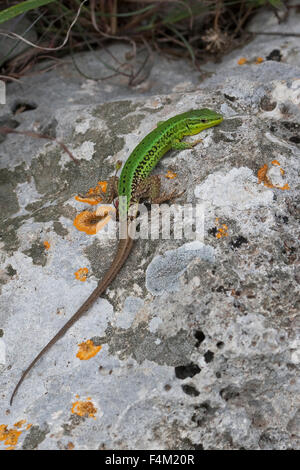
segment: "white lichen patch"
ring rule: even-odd
[[[16,188],[16,192],[20,209],[15,215],[16,216],[27,214],[28,212],[25,208],[29,203],[31,204],[36,201],[40,199],[41,196],[36,189],[35,182],[34,184],[33,178],[30,182],[24,181],[26,182],[20,183],[18,184]]]
[[[283,187],[286,183],[286,181],[281,171],[281,168],[278,166],[272,166],[272,167],[268,169],[267,175],[270,179],[273,185],[280,186],[278,187]]]
[[[126,298],[124,305],[123,311],[118,315],[116,321],[116,325],[117,327],[126,329],[130,327],[131,326],[138,311],[140,310],[144,303],[142,299],[130,296]]]
[[[159,326],[162,322],[162,319],[158,317],[154,317],[149,323],[149,331],[153,333],[154,333],[158,330]]]
[[[262,115],[267,118],[282,119],[284,116],[282,112],[281,105],[287,106],[289,104],[299,106],[300,102],[300,79],[297,78],[291,82],[283,80],[275,82],[274,88],[271,93],[271,100],[276,103],[276,107],[271,111],[264,112]]]
[[[94,118],[90,117],[87,118],[82,120],[78,123],[75,125],[75,129],[74,130],[76,134],[85,134],[91,127],[92,122],[93,124]]]
[[[291,342],[290,346],[291,352],[291,362],[295,364],[299,364],[300,362],[300,338],[296,338],[295,340]]]
[[[72,149],[69,145],[69,149],[77,160],[90,160],[92,159],[94,154],[95,154],[95,143],[91,141],[85,141],[78,147],[74,149]],[[60,163],[63,168],[65,164],[70,162],[70,157],[65,151],[62,155],[60,162]]]
[[[162,98],[159,96],[154,96],[156,97],[151,97],[151,98],[145,101],[145,107],[152,109],[158,109],[162,107],[163,105]]]
[[[274,88],[272,92],[272,95],[274,99],[278,102],[282,102],[286,103],[288,101],[292,102],[294,104],[300,104],[300,79],[294,79],[289,87],[286,81],[282,81],[277,83]]]
[[[19,228],[17,232],[19,239],[20,245],[20,249],[23,251],[30,249],[34,243],[39,242],[42,244],[43,238],[45,235],[45,241],[49,236],[48,231],[52,226],[52,222],[45,223],[35,222],[33,218],[30,218],[23,223]]]
[[[299,364],[300,362],[300,349],[297,350],[292,352],[291,357],[291,361],[295,364]]]
[[[226,103],[224,102],[221,106],[220,110],[222,114],[223,114],[228,118],[232,117],[236,117],[236,111],[230,106]]]

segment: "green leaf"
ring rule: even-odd
[[[56,0],[27,0],[18,4],[8,8],[0,12],[0,24],[5,22],[25,12],[35,9],[39,7],[55,1]]]
[[[276,8],[280,8],[283,7],[282,1],[280,0],[269,0],[269,3]]]
[[[176,28],[171,26],[172,25],[168,25],[168,28],[174,32],[181,40],[184,44],[189,52],[191,56],[193,64],[195,64],[195,57],[193,49],[185,38]]]

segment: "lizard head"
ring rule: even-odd
[[[201,109],[189,111],[188,116],[188,127],[192,134],[196,134],[205,129],[216,125],[222,122],[223,116],[220,114],[206,108]]]

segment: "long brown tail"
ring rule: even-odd
[[[128,238],[119,240],[117,252],[113,261],[110,267],[103,278],[95,289],[83,304],[77,311],[58,332],[40,352],[34,359],[23,373],[12,394],[10,400],[10,405],[12,405],[14,397],[16,394],[20,386],[29,372],[40,358],[56,343],[77,320],[93,305],[96,300],[106,289],[114,279],[120,270],[127,258],[131,250],[133,243],[133,239],[128,236]]]

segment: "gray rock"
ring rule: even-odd
[[[146,272],[146,286],[151,294],[156,295],[165,292],[174,292],[179,289],[179,278],[185,271],[192,260],[198,258],[212,262],[214,261],[214,253],[212,248],[203,244],[197,243],[195,247],[188,244],[183,245],[177,249],[168,251],[162,256],[157,256],[148,266]]]

